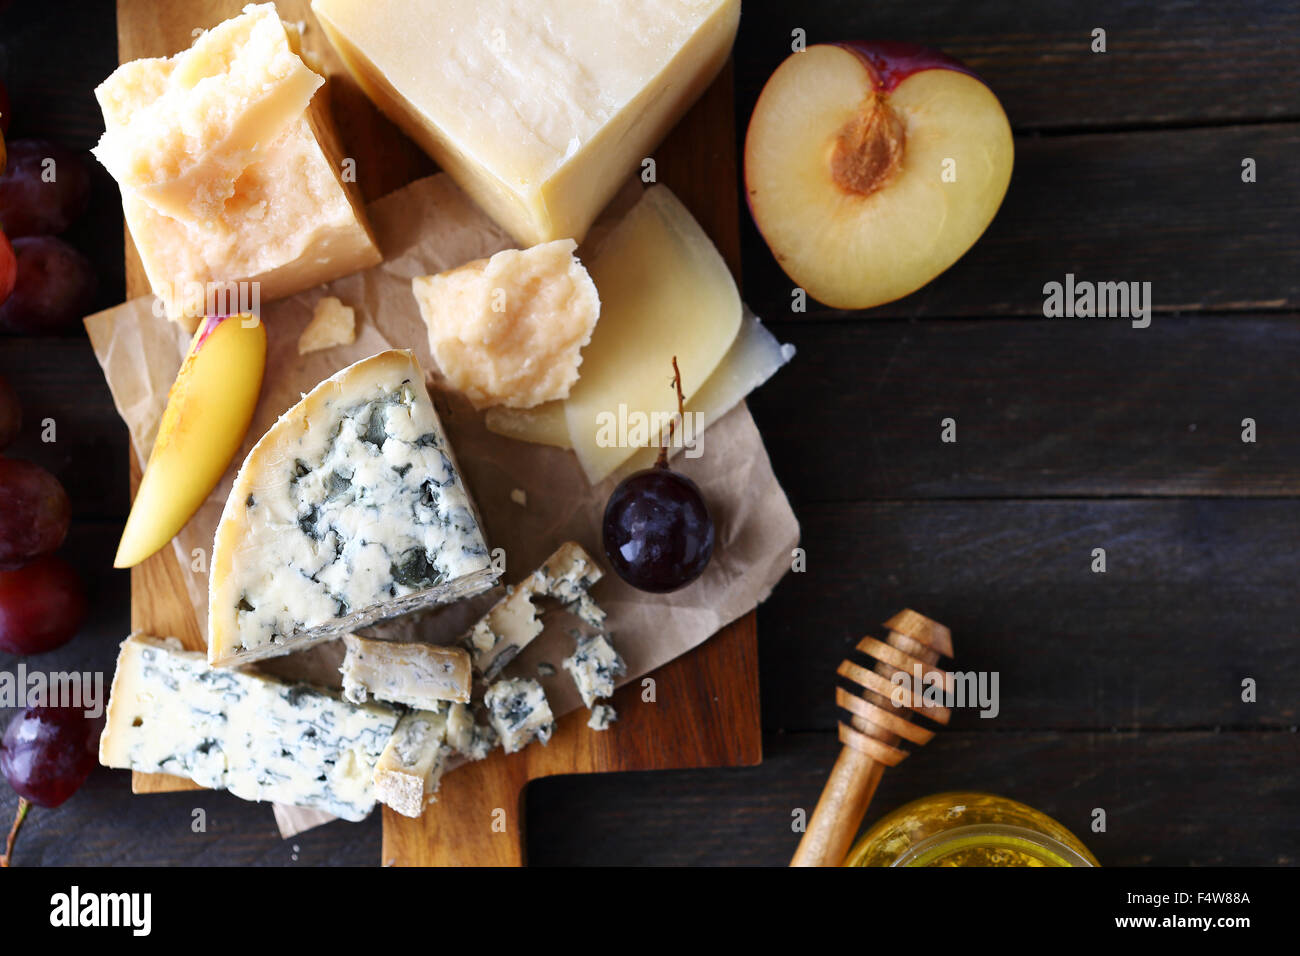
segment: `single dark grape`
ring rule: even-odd
[[[603,544],[606,556],[617,574],[630,584],[642,590],[661,593],[676,590],[695,580],[709,563],[715,543],[714,524],[699,488],[691,479],[664,466],[657,466],[631,474],[616,487],[608,502],[603,519]]]
[[[26,236],[56,235],[62,233],[80,216],[87,206],[90,190],[89,172],[83,154],[53,142],[33,139],[8,141],[8,164],[0,180],[0,226],[11,239]]]
[[[11,720],[0,743],[0,769],[15,792],[35,805],[50,808],[59,806],[75,793],[85,781],[97,762],[98,741],[103,724],[102,719],[88,719],[80,708],[27,707]]]
[[[74,637],[86,617],[87,603],[83,585],[74,568],[57,555],[45,555],[16,570],[0,572],[0,651],[26,655],[43,653],[61,646]]]
[[[16,261],[16,280],[12,293],[0,306],[0,333],[30,334],[35,335],[57,333],[79,324],[93,306],[97,277],[89,260],[69,244],[53,236],[38,236],[14,239],[13,244]]]
[[[66,536],[71,516],[69,499],[59,480],[39,465],[15,459],[0,458],[0,571],[16,569],[36,557],[58,549]]]

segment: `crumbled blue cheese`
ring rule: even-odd
[[[447,744],[459,755],[475,761],[484,759],[500,742],[496,732],[490,725],[478,722],[474,710],[464,704],[454,703],[447,708],[447,721],[446,736]]]
[[[356,707],[327,690],[285,682],[239,670],[210,668],[203,654],[183,650],[177,640],[135,636],[122,644],[100,744],[100,763],[113,768],[183,776],[211,789],[225,789],[246,800],[267,801],[317,809],[351,821],[364,819],[376,801],[371,775],[399,719],[395,711],[376,705]]]
[[[296,651],[382,619],[465,597],[490,587],[498,573],[493,568],[476,513],[423,382],[423,373],[409,352],[393,350],[361,361],[322,383],[279,419],[252,450],[237,476],[215,537],[209,599],[209,653],[212,664],[223,666]]]
[[[434,801],[451,748],[444,744],[447,720],[440,712],[414,711],[401,719],[375,767],[373,777],[376,796],[381,802],[405,816],[416,818],[422,814],[426,806]]]
[[[617,720],[617,713],[612,706],[605,704],[599,704],[592,709],[586,726],[595,731],[603,731],[608,729],[611,724]]]
[[[506,595],[479,620],[462,641],[473,657],[474,667],[490,682],[543,630],[534,599],[538,597],[548,597],[558,601],[582,620],[598,628],[606,615],[590,597],[589,590],[604,574],[582,547],[574,542],[566,542],[540,567],[516,585],[508,587]]]
[[[488,687],[484,700],[489,721],[499,736],[506,753],[517,752],[535,739],[546,745],[555,730],[555,721],[541,685],[537,681],[529,679],[503,679]]]
[[[563,661],[562,666],[571,674],[586,707],[592,708],[598,699],[612,697],[616,686],[616,679],[626,673],[626,665],[612,645],[603,634],[579,636],[575,653]]]

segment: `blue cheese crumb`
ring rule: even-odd
[[[603,731],[608,729],[611,724],[617,720],[617,713],[612,706],[605,704],[599,704],[591,710],[590,716],[586,725],[594,731]]]

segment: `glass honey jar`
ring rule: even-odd
[[[1024,804],[1000,796],[974,792],[945,792],[916,800],[891,812],[871,827],[857,842],[844,862],[845,866],[899,866],[1094,867],[1100,864],[1078,838],[1056,820]]]

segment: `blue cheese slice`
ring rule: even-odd
[[[471,653],[475,669],[491,682],[543,629],[534,600],[539,597],[549,597],[558,601],[585,623],[599,629],[605,618],[605,613],[590,597],[589,590],[603,575],[602,570],[582,547],[574,542],[566,542],[527,578],[507,589],[507,594],[480,619],[463,639],[462,643]]]
[[[377,763],[373,775],[376,797],[384,804],[407,817],[418,818],[428,804],[433,803],[451,748],[445,745],[447,719],[442,713],[433,711],[415,711],[402,718]]]
[[[387,618],[466,597],[490,587],[499,573],[492,566],[478,516],[424,384],[424,376],[410,351],[392,349],[353,364],[320,384],[286,412],[254,447],[238,472],[215,536],[209,590],[209,661],[215,666],[227,666],[296,651]]]
[[[365,818],[375,803],[372,773],[399,719],[394,711],[374,704],[358,708],[326,690],[284,682],[239,670],[210,668],[203,654],[183,650],[178,640],[134,636],[122,644],[100,743],[99,760],[105,767],[183,776],[211,789],[225,789],[246,800],[267,801],[317,809],[354,822]]]
[[[340,669],[343,680],[343,696],[356,704],[364,704],[369,697],[419,710],[437,709],[441,701],[470,702],[473,677],[469,655],[463,648],[431,645],[418,642],[400,642],[363,638],[356,635],[344,635],[346,653]]]
[[[598,699],[611,697],[615,690],[616,678],[626,673],[626,664],[603,633],[585,636],[579,636],[574,654],[562,661],[562,666],[570,673],[587,708],[592,710]]]
[[[504,679],[490,686],[485,694],[484,701],[490,724],[499,736],[506,753],[515,753],[536,739],[546,745],[554,731],[556,723],[540,683],[530,679]]]

